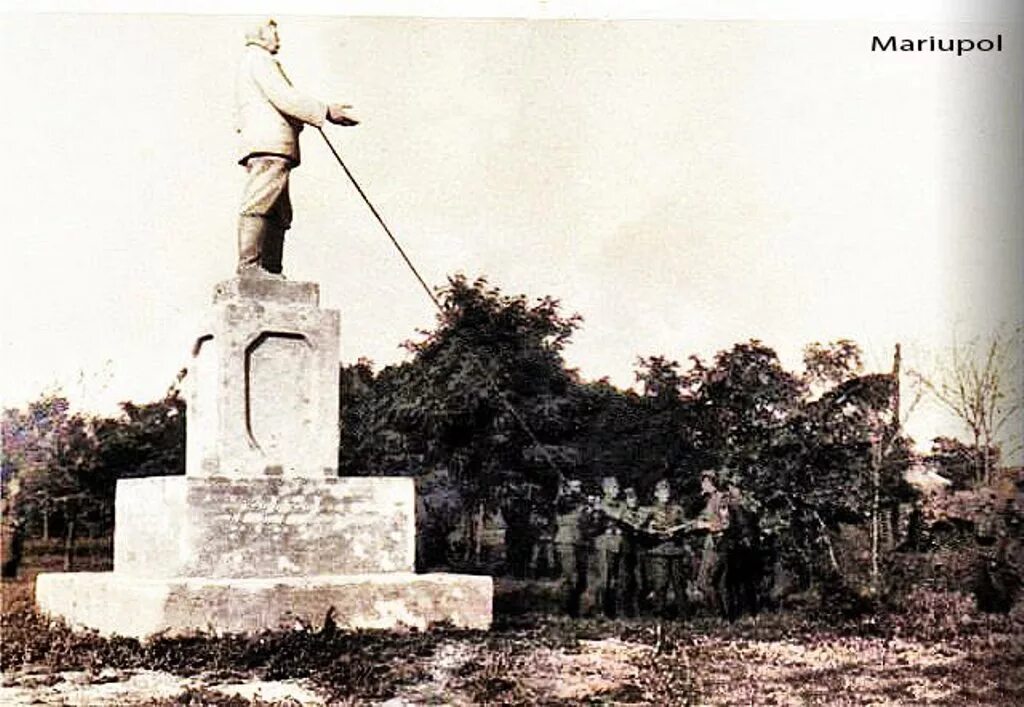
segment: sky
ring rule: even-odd
[[[279,58],[296,87],[323,100],[353,103],[358,128],[326,127],[327,134],[429,284],[441,285],[448,274],[485,275],[505,292],[555,297],[585,320],[565,355],[583,376],[631,386],[638,356],[709,357],[739,342],[760,338],[796,370],[805,344],[849,337],[862,345],[869,370],[889,370],[894,344],[902,343],[905,366],[929,371],[948,345],[1023,319],[1022,26],[1001,16],[933,14],[801,18],[792,11],[773,19],[559,19],[547,3],[533,3],[534,17],[494,19],[275,15],[283,42]],[[20,406],[47,390],[61,390],[81,409],[112,414],[120,401],[159,399],[184,365],[215,284],[234,275],[236,209],[243,179],[234,136],[233,81],[249,18],[237,15],[3,14],[0,66],[7,108],[0,117],[8,168],[0,196],[1,406]],[[346,179],[315,129],[302,134],[303,163],[291,176],[295,220],[284,251],[288,279],[319,282],[323,306],[341,310],[343,362],[367,356],[380,366],[404,359],[400,343],[434,324],[432,305]],[[1002,33],[1004,52],[968,55],[872,53],[871,36],[985,38]],[[956,424],[923,405],[907,428],[921,443],[938,434],[960,434]]]

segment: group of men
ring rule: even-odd
[[[566,609],[572,615],[608,614],[627,617],[649,612],[684,617],[702,609],[725,615],[736,609],[736,602],[730,601],[728,584],[730,564],[725,541],[731,524],[735,524],[739,498],[738,490],[721,491],[711,470],[701,474],[702,509],[691,518],[674,499],[670,482],[664,479],[655,484],[651,504],[642,506],[635,488],[621,489],[616,477],[603,478],[600,497],[585,498],[580,481],[568,481],[558,495],[550,540],[542,538],[536,550],[550,555],[543,564],[553,565],[565,587]]]

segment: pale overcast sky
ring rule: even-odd
[[[585,320],[566,357],[585,376],[631,386],[637,355],[708,356],[739,341],[761,338],[795,368],[805,343],[847,337],[862,343],[871,369],[887,370],[895,342],[903,342],[907,366],[925,366],[944,345],[1022,317],[1022,58],[1020,24],[871,21],[585,21],[294,17],[278,15],[282,63],[296,86],[320,98],[354,104],[360,127],[327,131],[428,282],[440,285],[448,273],[485,274],[507,292],[555,296]],[[214,284],[234,274],[236,209],[244,172],[236,163],[232,86],[248,20],[238,16],[8,15],[1,16],[6,172],[0,203],[3,380],[0,405],[20,405],[57,385],[82,408],[110,412],[120,400],[148,401],[160,397],[183,364]],[[292,176],[295,222],[284,253],[288,278],[320,282],[323,305],[342,310],[342,360],[367,356],[381,365],[401,360],[400,342],[433,325],[433,309],[313,130],[302,135],[303,164]],[[1003,33],[1004,52],[972,55],[871,53],[871,36],[984,38]],[[933,433],[958,431],[925,411],[910,427],[921,443]]]

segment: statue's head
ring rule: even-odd
[[[268,19],[250,27],[247,31],[245,36],[246,40],[246,45],[253,44],[265,48],[272,54],[276,54],[280,47],[280,41],[277,29],[277,23],[272,19]]]

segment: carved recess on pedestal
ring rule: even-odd
[[[299,333],[267,331],[260,334],[245,349],[245,412],[246,428],[250,443],[261,451],[269,464],[278,465],[293,456],[296,450],[305,449],[315,443],[313,423],[316,418],[317,398],[313,347],[307,337]]]

